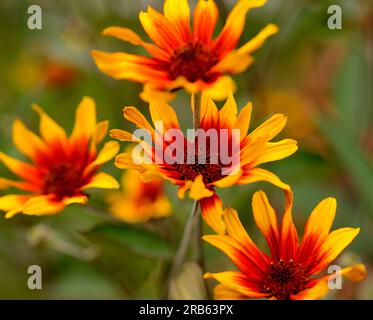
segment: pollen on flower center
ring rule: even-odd
[[[44,178],[43,194],[54,194],[58,201],[66,197],[71,197],[77,195],[80,187],[87,183],[87,179],[83,177],[83,169],[76,164],[64,163],[57,163],[59,164],[54,164],[49,168]]]
[[[210,72],[211,69],[219,60],[214,51],[213,51],[207,46],[198,42],[194,43],[190,43],[184,47],[175,51],[170,64],[169,70],[170,78],[173,80],[180,76],[184,76],[189,82],[194,82],[198,80],[202,80],[206,82],[212,81],[218,76]]]
[[[286,262],[281,259],[279,261],[273,262],[269,266],[267,278],[265,282],[263,288],[264,292],[269,293],[274,297],[280,300],[285,300],[290,299],[290,296],[298,293],[304,289],[307,279],[304,269],[301,264],[295,262],[291,259]]]

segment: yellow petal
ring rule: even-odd
[[[194,38],[198,40],[207,44],[210,43],[218,17],[218,9],[214,1],[215,0],[199,0],[195,8],[194,13],[194,25],[193,29],[194,33]]]
[[[212,99],[215,100],[222,100],[226,99],[229,95],[229,94],[234,92],[236,91],[236,87],[235,83],[230,76],[221,76],[210,86],[205,89],[204,93]]]
[[[88,172],[92,169],[103,164],[114,158],[119,151],[120,147],[118,142],[114,141],[110,141],[106,143],[105,143],[104,147],[101,149],[95,160],[91,163],[89,165],[84,171]]]
[[[278,223],[276,214],[274,210],[270,204],[266,195],[263,191],[259,191],[254,194],[252,201],[252,206],[254,217],[256,224],[265,237],[270,247],[271,252],[276,249],[278,245],[279,237]]]
[[[193,183],[194,182],[189,180],[187,181],[183,184],[183,185],[179,187],[178,192],[178,196],[180,199],[184,199],[186,191],[188,191]]]
[[[241,178],[242,174],[242,170],[241,169],[235,174],[231,174],[225,177],[224,178],[213,183],[211,184],[213,185],[220,188],[225,188],[230,187],[235,184]]]
[[[190,40],[191,36],[190,25],[190,10],[188,0],[177,0],[179,1],[171,0],[165,0],[164,5],[164,14],[167,19],[175,26],[179,33],[181,38],[182,38],[186,41]]]
[[[149,6],[148,7],[147,12],[140,12],[139,17],[141,23],[143,28],[148,35],[154,42],[157,45],[168,52],[172,53],[174,49],[179,47],[183,44],[183,40],[180,34],[177,29],[176,25],[172,24],[166,17]]]
[[[82,196],[77,196],[66,198],[63,201],[64,205],[67,205],[65,206],[72,204],[79,204],[83,205],[87,204],[88,200],[88,197],[84,195],[80,195]]]
[[[93,133],[93,141],[95,144],[99,144],[105,137],[107,133],[109,125],[109,121],[105,120],[107,121],[102,121],[97,124]]]
[[[5,216],[6,219],[10,219],[11,218],[15,215],[21,213],[22,213],[23,208],[23,204],[22,206],[17,207],[12,210],[8,211]]]
[[[23,209],[23,213],[29,215],[50,215],[55,214],[63,210],[65,206],[63,202],[57,202],[53,200],[54,196],[52,195],[44,195],[40,196],[35,196],[30,198],[25,204]]]
[[[251,119],[252,107],[252,103],[248,102],[246,106],[242,108],[238,115],[234,128],[240,130],[240,134],[241,140],[245,138],[248,132],[249,127]]]
[[[11,157],[1,152],[0,153],[0,161],[11,171],[20,177],[25,178],[23,179],[27,180],[34,177],[35,172],[35,167],[29,164],[19,160]]]
[[[298,150],[297,141],[290,139],[284,139],[278,142],[267,142],[256,159],[252,163],[253,167],[263,163],[280,160],[286,158],[294,153]]]
[[[35,191],[36,187],[27,182],[21,181],[16,181],[9,179],[4,178],[0,178],[0,190],[7,189],[11,187],[13,187],[26,191]]]
[[[141,181],[147,183],[152,181],[156,179],[168,179],[163,174],[157,171],[156,172],[156,167],[149,166],[145,169],[148,171],[143,172],[140,177]]]
[[[330,233],[327,238],[325,242],[322,244],[321,251],[323,255],[323,263],[328,264],[337,258],[342,251],[349,245],[358,234],[361,228],[340,228]]]
[[[219,112],[217,107],[213,100],[211,98],[205,90],[202,94],[201,101],[201,122],[200,124],[203,129],[207,131],[207,130],[211,128],[215,128],[218,129],[219,119]]]
[[[109,27],[104,30],[102,34],[106,36],[111,36],[138,46],[142,46],[152,55],[163,60],[168,59],[168,57],[167,53],[163,51],[163,50],[152,44],[144,42],[139,35],[138,36],[135,32],[128,28],[125,28],[113,26],[114,27]]]
[[[232,129],[235,123],[236,123],[237,111],[237,105],[232,93],[230,93],[223,107],[219,112],[220,124],[219,124],[221,129],[222,128]]]
[[[25,202],[31,197],[27,195],[6,195],[1,197],[0,198],[0,210],[8,212],[18,208],[21,209],[18,211],[21,211]]]
[[[252,164],[255,159],[259,157],[261,153],[264,148],[267,141],[268,140],[266,136],[261,136],[257,139],[253,141],[252,142],[248,135],[241,141],[240,158],[240,166],[243,168],[253,168]]]
[[[282,189],[286,190],[290,190],[290,186],[280,180],[276,175],[272,173],[267,170],[260,168],[253,168],[249,170],[249,175],[242,176],[237,183],[240,184],[248,184],[261,181],[265,181],[270,183]]]
[[[211,197],[202,199],[200,202],[201,210],[203,218],[208,225],[218,234],[225,234],[225,225],[223,219],[222,220],[223,215],[222,200],[215,194]]]
[[[219,300],[240,300],[247,299],[247,296],[243,295],[239,292],[221,284],[217,284],[213,289],[214,299]],[[202,0],[201,0],[201,2],[205,2]]]
[[[3,178],[0,177],[0,190],[3,190],[8,188],[12,186],[17,186],[18,182],[19,183],[21,182],[14,181],[9,179]]]
[[[269,37],[272,35],[276,34],[279,30],[279,28],[274,24],[269,24],[261,30],[258,34],[244,45],[238,49],[238,52],[242,54],[249,54],[261,47],[267,39]]]
[[[227,272],[213,273],[207,273],[204,275],[204,279],[213,278],[222,284],[229,289],[234,290],[247,297],[248,298],[255,298],[264,297],[269,294],[261,293],[248,285],[244,285],[249,283],[245,276],[241,272],[233,271],[225,271]]]
[[[286,201],[285,212],[283,216],[281,227],[281,240],[280,257],[285,260],[291,259],[295,256],[298,249],[298,234],[292,218],[293,198],[293,192],[290,190],[285,190],[284,192],[286,197]]]
[[[161,196],[153,203],[152,208],[152,216],[158,218],[169,216],[172,212],[172,207],[170,202],[166,196]]]
[[[249,137],[253,140],[260,138],[262,136],[266,136],[268,141],[275,137],[285,126],[287,121],[287,117],[285,115],[281,114],[275,114],[252,132],[250,133]]]
[[[45,113],[41,107],[36,104],[33,104],[32,107],[39,114],[40,118],[40,123],[39,127],[40,133],[44,140],[48,142],[49,143],[58,140],[63,142],[66,141],[66,135],[65,130],[61,127],[52,119]]]
[[[158,99],[167,102],[175,98],[176,94],[169,91],[161,90],[156,88],[149,83],[145,83],[147,84],[144,84],[143,90],[140,94],[140,98],[146,102],[150,103],[150,101]]]
[[[367,270],[365,266],[366,265],[359,263],[361,264],[356,264],[350,267],[343,268],[341,271],[342,276],[352,281],[359,281],[363,280],[366,276],[367,274]]]
[[[114,129],[110,130],[110,137],[117,140],[129,142],[136,141],[137,139],[132,133],[122,130],[117,129]]]
[[[310,216],[306,224],[303,239],[307,239],[311,234],[316,236],[319,238],[323,238],[327,236],[332,225],[336,214],[337,203],[335,198],[330,197],[323,200],[315,207]]]
[[[26,128],[22,121],[18,120],[13,122],[13,128],[12,133],[13,141],[16,147],[25,155],[32,159],[37,151],[42,151],[45,146],[44,142],[35,134]]]
[[[145,172],[146,170],[146,168],[144,166],[134,163],[132,156],[132,153],[122,153],[118,155],[117,155],[115,159],[115,166],[121,169],[126,169],[130,168],[135,169],[141,172]]]
[[[196,177],[190,188],[189,197],[195,200],[200,200],[211,196],[214,194],[213,191],[210,190],[205,187],[205,184],[204,184],[202,175],[200,175]]]
[[[122,52],[115,52],[111,53],[94,50],[91,54],[98,68],[104,73],[116,79],[125,79],[142,83],[151,82],[155,82],[161,86],[164,86],[169,83],[166,71],[159,69],[159,62],[147,57],[139,55],[130,54]]]
[[[242,54],[240,53],[236,50],[230,52],[211,69],[212,72],[217,72],[222,74],[226,73],[235,74],[240,73],[244,71],[254,62],[254,58],[251,56],[247,54]]]
[[[73,131],[71,137],[73,139],[82,138],[89,139],[93,134],[95,130],[96,126],[96,108],[95,103],[93,99],[89,97],[84,97],[80,103],[77,108],[75,118],[75,123]]]
[[[176,113],[172,107],[165,102],[160,100],[152,100],[149,105],[150,109],[150,113],[152,118],[153,123],[156,123],[156,121],[161,121],[163,124],[165,130],[177,128],[181,128],[180,127]]]
[[[292,299],[299,300],[317,300],[321,299],[328,293],[329,289],[327,283],[327,281],[320,280],[311,288],[300,292],[300,293],[294,296],[292,296]]]
[[[93,177],[89,183],[85,185],[82,189],[85,190],[91,188],[111,189],[118,189],[120,186],[116,179],[106,173],[100,172]]]
[[[217,40],[218,44],[216,45],[224,52],[232,50],[236,45],[242,33],[244,26],[246,13],[251,9],[262,6],[268,1],[266,0],[238,0],[228,16],[226,22],[220,35]]]
[[[153,136],[154,132],[154,129],[138,109],[134,107],[128,106],[123,109],[123,113],[125,118],[129,121],[135,124],[138,128],[142,128],[148,130]]]
[[[106,36],[112,36],[124,41],[129,42],[134,45],[139,45],[143,42],[141,38],[135,32],[128,28],[126,28],[113,26],[107,28],[103,30],[102,34]]]
[[[239,242],[244,246],[246,247],[253,246],[254,244],[252,240],[247,233],[242,224],[239,218],[236,210],[229,208],[228,208],[224,210],[223,219],[225,223],[227,234],[238,241]]]

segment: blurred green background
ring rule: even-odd
[[[294,220],[300,231],[314,206],[324,197],[337,197],[338,209],[334,228],[345,226],[361,227],[361,232],[338,261],[342,265],[363,261],[368,267],[368,277],[359,284],[344,283],[342,292],[332,292],[329,298],[373,299],[373,277],[369,272],[373,263],[373,108],[372,104],[373,38],[373,6],[371,1],[282,0],[269,2],[265,7],[251,11],[248,15],[241,43],[247,41],[269,22],[277,22],[281,31],[255,53],[255,63],[247,72],[234,77],[238,85],[236,98],[240,107],[250,100],[254,102],[252,129],[276,112],[288,114],[288,126],[281,135],[299,140],[300,150],[289,158],[267,166],[293,187],[295,194]],[[161,298],[165,277],[182,232],[182,227],[192,205],[190,200],[177,200],[175,187],[167,183],[167,191],[174,208],[172,217],[133,226],[115,222],[106,213],[105,192],[92,192],[91,203],[97,210],[72,205],[58,215],[42,218],[19,215],[10,220],[0,219],[0,298],[39,299],[118,299]],[[31,109],[31,103],[36,102],[68,130],[72,129],[75,109],[82,96],[87,95],[96,99],[99,120],[110,119],[110,128],[133,129],[122,117],[122,106],[135,105],[148,115],[147,105],[137,97],[142,85],[124,81],[116,81],[100,73],[90,57],[90,50],[141,52],[137,48],[117,40],[101,36],[101,30],[110,25],[127,26],[144,36],[137,15],[149,4],[160,10],[164,1],[110,0],[23,1],[1,0],[0,5],[1,18],[0,39],[2,44],[0,54],[0,150],[20,158],[11,141],[11,122],[19,116],[34,131],[38,125],[38,117]],[[266,190],[273,205],[282,213],[283,200],[281,191],[267,184],[255,184],[217,191],[226,205],[237,209],[244,224],[258,243],[264,246],[264,241],[254,225],[251,210],[251,195],[258,189]],[[182,277],[174,285],[174,298],[198,298],[199,270],[193,265],[188,265]],[[206,244],[205,251],[208,271],[229,271],[233,266],[221,252]],[[329,30],[327,26],[327,7],[332,4],[341,5],[343,12],[343,30]],[[32,264],[40,265],[43,271],[43,290],[28,290],[27,285],[27,267]],[[27,29],[27,8],[32,4],[39,4],[43,11],[43,30]],[[181,91],[172,103],[184,124],[191,124],[189,97]],[[220,9],[219,30],[234,1],[217,1]],[[104,168],[119,179],[121,172],[110,163]],[[11,177],[7,169],[0,164],[0,177]],[[205,226],[205,233],[213,232]]]

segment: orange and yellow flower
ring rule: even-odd
[[[28,129],[20,119],[13,122],[13,142],[20,152],[29,158],[33,163],[27,163],[0,152],[0,160],[5,166],[22,180],[18,181],[0,178],[0,185],[2,189],[13,187],[29,193],[21,194],[10,194],[0,197],[0,210],[6,211],[6,217],[9,218],[18,213],[33,215],[43,215],[59,213],[67,205],[75,203],[86,204],[88,198],[85,191],[90,188],[102,188],[106,189],[119,188],[118,182],[111,176],[102,172],[98,172],[102,164],[113,158],[119,152],[119,145],[116,141],[107,142],[101,151],[97,152],[97,144],[102,141],[106,134],[108,127],[108,121],[96,122],[96,109],[94,101],[86,96],[77,107],[75,125],[72,133],[69,138],[63,129],[37,105],[33,105],[34,110],[40,114],[40,137]]]
[[[299,244],[298,235],[292,219],[293,196],[291,191],[287,191],[287,201],[284,216],[280,225],[274,210],[271,206],[265,193],[261,191],[254,194],[252,204],[254,219],[259,229],[264,236],[269,247],[269,254],[260,250],[246,232],[239,219],[237,212],[232,209],[225,209],[223,217],[227,233],[227,235],[207,235],[202,238],[224,252],[233,262],[239,270],[216,273],[206,273],[204,278],[213,278],[221,283],[214,288],[215,299],[226,299],[270,298],[279,300],[290,299],[320,299],[328,292],[328,281],[332,275],[321,275],[322,271],[326,269],[352,241],[359,232],[359,228],[341,228],[330,232],[336,212],[336,200],[330,197],[325,199],[318,204],[311,214],[306,224],[303,237]],[[366,274],[365,265],[357,264],[353,266],[342,269],[333,274],[333,279],[338,276],[343,276],[352,280],[361,280]]]
[[[163,134],[153,128],[136,107],[124,107],[124,117],[140,128],[147,130],[152,136],[152,145],[135,137],[131,133],[121,130],[111,130],[110,136],[122,141],[138,141],[152,163],[141,163],[133,158],[133,153],[127,152],[117,155],[115,162],[116,166],[123,169],[131,168],[136,169],[148,178],[161,174],[166,179],[179,186],[178,196],[182,198],[189,189],[189,197],[200,202],[203,216],[206,222],[218,233],[223,233],[225,228],[221,217],[223,212],[218,210],[221,205],[221,201],[214,191],[215,187],[229,187],[235,184],[241,185],[261,181],[267,181],[280,188],[287,190],[291,188],[270,171],[257,167],[261,164],[286,158],[297,150],[297,142],[291,139],[284,139],[278,142],[269,142],[284,128],[287,118],[281,114],[276,114],[248,135],[252,107],[250,102],[237,114],[237,106],[233,96],[229,96],[224,106],[219,110],[213,101],[204,94],[201,103],[200,123],[198,127],[206,132],[212,129],[219,133],[225,130],[228,132],[227,138],[222,145],[239,145],[231,159],[238,159],[235,164],[221,162],[222,144],[220,139],[218,143],[218,156],[208,147],[203,155],[198,148],[200,142],[198,134],[194,141],[189,140],[181,133],[184,144],[177,145],[178,151],[182,150],[183,161],[172,163],[165,161],[157,162],[158,151],[162,149],[164,158],[170,144],[165,138],[169,129],[181,130],[177,116],[173,108],[162,100],[153,100],[150,104],[150,112],[153,123],[161,122],[165,130]],[[194,162],[190,160],[190,148],[195,149]],[[239,137],[233,134],[233,128],[240,133]],[[219,161],[212,161],[213,157]]]
[[[145,100],[156,97],[171,97],[171,92],[183,87],[193,93],[206,90],[213,99],[225,99],[229,92],[235,91],[235,84],[229,75],[243,72],[253,61],[252,53],[257,49],[262,46],[268,37],[278,32],[277,25],[269,24],[252,39],[239,48],[236,48],[245,24],[245,16],[249,10],[266,4],[267,0],[239,0],[229,14],[222,30],[216,38],[212,37],[219,16],[217,6],[213,0],[199,0],[194,10],[194,26],[190,27],[190,11],[188,0],[166,0],[164,4],[164,15],[149,6],[146,12],[141,12],[139,18],[143,28],[154,44],[145,42],[134,32],[128,28],[116,27],[110,27],[104,30],[103,34],[115,37],[119,39],[144,48],[151,57],[120,52],[110,53],[99,51],[93,51],[92,55],[99,69],[108,75],[116,79],[124,79],[144,83],[144,90],[141,96]]]
[[[164,180],[160,178],[155,178],[145,183],[141,178],[141,174],[136,170],[126,170],[122,177],[121,185],[123,190],[121,192],[115,191],[109,194],[106,201],[110,204],[109,210],[114,216],[128,223],[138,223],[145,222],[153,218],[160,218],[165,217],[171,214],[171,205],[164,191]]]

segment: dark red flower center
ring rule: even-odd
[[[286,262],[281,259],[275,262],[271,262],[268,271],[267,278],[264,283],[264,287],[263,288],[264,292],[268,293],[272,296],[280,300],[285,300],[290,299],[290,296],[296,294],[305,289],[306,284],[308,279],[305,270],[301,264],[295,262],[291,259]]]
[[[52,165],[48,168],[48,172],[45,174],[43,184],[43,194],[54,194],[57,200],[61,200],[66,197],[71,197],[76,195],[81,194],[80,188],[89,182],[89,178],[83,176],[83,172],[84,168],[76,164],[66,163],[57,163]]]
[[[177,169],[181,176],[181,179],[186,181],[189,180],[194,181],[197,176],[202,175],[204,184],[208,184],[217,181],[227,176],[223,174],[223,170],[226,166],[220,160],[217,155],[211,155],[208,149],[205,156],[196,150],[196,154],[194,158],[194,163],[185,157],[184,163],[176,165]]]
[[[53,194],[56,201],[60,201],[67,197],[71,197],[83,194],[82,187],[89,183],[93,176],[98,171],[99,167],[91,168],[88,173],[86,169],[95,158],[96,154],[88,150],[89,146],[88,141],[83,140],[81,141],[76,141],[73,145],[68,147],[57,142],[51,144],[49,149],[45,152],[39,154],[37,158],[37,165],[41,182],[40,189],[43,194]]]
[[[211,82],[215,80],[218,75],[210,71],[213,66],[219,61],[218,57],[215,52],[209,47],[203,44],[197,42],[195,43],[191,43],[184,47],[175,51],[170,63],[169,70],[170,78],[173,80],[180,76],[184,76],[189,82],[194,82],[198,80],[202,80],[206,82]]]

